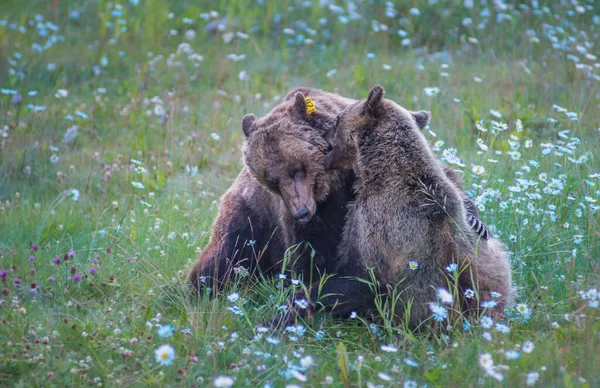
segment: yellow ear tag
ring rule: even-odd
[[[310,97],[306,97],[305,99],[306,103],[306,113],[309,114],[310,114],[316,111],[316,108],[311,98]]]

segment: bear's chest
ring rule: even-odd
[[[303,241],[308,242],[315,252],[315,263],[320,267],[327,269],[329,272],[334,270],[338,246],[340,244],[346,216],[348,202],[354,200],[354,193],[352,187],[352,182],[348,182],[345,187],[330,194],[324,202],[318,204],[317,211],[315,215],[309,224],[296,230],[296,238],[298,242]]]

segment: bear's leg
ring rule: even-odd
[[[301,289],[288,303],[289,311],[268,322],[269,326],[273,328],[283,327],[294,323],[297,317],[306,318],[316,311],[328,313],[337,318],[348,318],[353,311],[362,312],[371,310],[374,306],[374,290],[365,281],[371,282],[370,278],[366,271],[360,268],[357,262],[350,261],[345,263],[337,274],[329,278],[322,284],[318,282],[313,283],[309,290],[310,296]],[[298,301],[305,300],[309,306],[304,309],[298,308]]]
[[[475,286],[479,297],[479,304],[486,301],[495,300],[499,305],[495,308],[493,314],[502,314],[505,306],[513,303],[514,293],[510,264],[506,254],[499,240],[493,238],[488,240],[486,249],[481,251],[476,260],[473,266],[476,272],[476,282]],[[491,295],[497,292],[502,296],[495,298]]]
[[[277,240],[278,236],[272,236],[266,232],[267,226],[254,221],[259,217],[253,217],[252,211],[244,202],[243,198],[227,193],[222,199],[218,215],[213,225],[213,231],[209,242],[188,276],[188,280],[196,291],[200,293],[205,289],[210,290],[216,294],[223,286],[236,266],[242,266],[251,273],[257,268],[258,260],[268,260],[269,253],[262,250],[272,237]]]
[[[299,291],[289,303],[289,311],[268,322],[267,325],[273,328],[281,328],[294,323],[297,317],[304,318],[310,316],[316,311],[320,311],[328,313],[337,318],[347,318],[355,311],[364,311],[372,309],[374,297],[373,290],[366,284],[353,278],[337,275],[327,279],[320,290],[318,282],[312,285],[310,298],[303,291]],[[308,302],[308,308],[299,308],[296,302],[303,300]]]

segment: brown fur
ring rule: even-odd
[[[253,115],[247,115],[242,121],[242,129],[247,138],[243,150],[245,166],[233,184],[221,199],[219,213],[214,223],[211,239],[187,278],[198,291],[205,286],[218,290],[229,277],[234,267],[240,265],[252,271],[258,267],[267,273],[276,273],[280,271],[285,252],[290,246],[307,241],[316,251],[315,261],[327,270],[327,265],[334,263],[335,251],[341,237],[347,202],[352,198],[353,171],[325,171],[322,160],[331,147],[323,137],[335,123],[335,116],[353,101],[332,93],[306,88],[298,88],[287,95],[284,100],[263,118],[258,119]],[[308,256],[301,248],[295,258],[294,270],[303,273],[309,268]],[[317,110],[310,114],[306,113],[305,97],[311,97]],[[309,212],[297,221],[293,217],[304,208]]]
[[[339,118],[331,160],[347,165],[346,155],[355,155],[351,161],[360,182],[356,200],[350,209],[338,255],[338,274],[368,278],[367,270],[372,269],[381,289],[399,284],[402,292],[396,311],[402,314],[411,302],[409,325],[415,328],[430,316],[426,303],[436,300],[436,288],[447,288],[447,274],[443,271],[448,264],[457,263],[463,271],[459,278],[460,291],[470,288],[477,290],[480,301],[492,300],[491,292],[500,292],[499,311],[513,294],[510,267],[501,243],[495,239],[487,241],[480,238],[466,222],[467,215],[464,203],[464,195],[449,178],[442,165],[434,156],[419,128],[425,125],[430,117],[428,111],[410,112],[391,101],[383,99],[383,89],[375,86],[366,101],[357,102],[346,109]],[[340,302],[349,302],[343,297],[329,298],[326,304],[332,306]],[[415,261],[420,265],[416,271],[409,270],[408,261]],[[470,301],[462,300],[464,308],[469,308]],[[356,305],[356,301],[350,301],[348,305]]]

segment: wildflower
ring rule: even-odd
[[[234,303],[238,301],[239,299],[239,294],[237,293],[232,293],[226,298],[232,303]]]
[[[528,354],[532,352],[534,348],[534,345],[532,341],[526,341],[523,343],[522,350],[523,352],[528,353]]]
[[[395,353],[399,350],[397,348],[391,345],[381,345],[380,348],[382,351],[390,353]]]
[[[516,310],[521,314],[525,316],[528,316],[530,313],[530,308],[525,304],[521,303],[516,306]]]
[[[470,330],[471,325],[468,321],[464,321],[463,326],[463,330],[466,332]]]
[[[480,318],[480,324],[484,329],[488,329],[492,327],[493,323],[493,319],[488,316],[485,315]]]
[[[89,272],[91,272],[89,273],[93,275],[97,274],[97,269],[92,267],[93,268],[90,268]]]
[[[525,148],[529,148],[533,147],[533,141],[531,139],[527,139],[525,142]]]
[[[436,321],[441,322],[445,320],[447,316],[447,310],[441,305],[437,303],[429,303],[429,307],[432,313],[433,319]]]
[[[72,280],[75,282],[79,282],[81,279],[81,275],[77,273],[75,274],[74,275]]]
[[[492,368],[494,365],[493,359],[490,353],[482,353],[479,358],[479,362],[480,366],[486,369]]]
[[[302,358],[301,357],[300,363],[303,367],[307,368],[313,365],[314,363],[312,356],[308,355]]]
[[[411,261],[407,264],[409,264],[409,268],[412,270],[416,270],[418,267],[418,263],[415,261]]]
[[[484,332],[482,335],[482,336],[486,341],[490,342],[492,341],[492,337],[491,333],[487,332]]]
[[[456,271],[458,269],[458,265],[455,263],[454,263],[450,264],[450,265],[446,267],[446,270],[451,273]]]
[[[575,235],[574,238],[574,243],[576,244],[580,244],[582,242],[583,238],[583,236],[581,235]]]
[[[72,189],[70,193],[71,196],[73,201],[77,201],[79,198],[80,194],[79,190],[73,189]]]
[[[13,281],[13,284],[18,287],[18,285],[19,287],[21,283],[21,279],[17,277],[17,279],[16,277]]]
[[[295,304],[301,309],[305,309],[308,308],[308,303],[306,299],[301,299],[299,300],[295,300]]]
[[[485,173],[485,169],[483,166],[475,165],[474,165],[471,170],[473,174],[480,175],[484,173]],[[481,145],[480,146],[481,148]]]
[[[497,306],[497,302],[492,300],[488,301],[485,301],[481,303],[481,307],[486,308],[486,309],[493,308]]]
[[[269,337],[265,338],[265,341],[269,343],[274,345],[278,345],[280,342],[280,340],[276,338],[272,337]]]
[[[357,313],[356,311],[352,311],[350,315],[351,320],[352,319],[356,319],[357,317]]]
[[[291,369],[287,371],[289,374],[298,380],[302,382],[306,382],[307,380],[307,378],[305,374],[299,371],[294,369]]]
[[[0,279],[4,282],[5,282],[8,274],[8,271],[6,270],[0,270]]]
[[[515,128],[517,132],[522,132],[523,128],[522,123],[520,119],[517,119],[515,122]]]
[[[232,306],[227,308],[236,315],[243,316],[244,314],[243,310],[240,307],[236,306]]]
[[[186,173],[191,177],[197,176],[196,175],[198,171],[198,166],[191,167],[188,165],[186,165]]]
[[[438,288],[437,293],[437,297],[442,303],[449,304],[453,302],[453,295],[447,291],[448,290],[442,288]]]
[[[506,325],[501,323],[497,323],[495,326],[497,331],[505,334],[510,332],[510,328]]]
[[[143,189],[144,187],[143,183],[135,181],[132,181],[132,185],[136,188]]]
[[[166,344],[161,346],[155,350],[155,357],[156,361],[161,365],[166,366],[171,365],[175,358],[175,349],[170,345]]]
[[[515,160],[519,160],[521,156],[521,153],[519,151],[513,150],[506,153],[511,157],[511,159]]]
[[[28,257],[28,261],[30,262],[34,262],[35,260],[35,256],[32,255]]]
[[[505,355],[506,359],[513,360],[520,358],[520,354],[518,351],[514,350],[507,350],[506,352],[505,350]]]
[[[433,96],[437,95],[440,91],[441,90],[437,87],[428,87],[424,89],[425,94],[429,96]]]
[[[464,293],[465,297],[469,299],[473,298],[475,296],[475,292],[471,289],[466,289]]]
[[[39,248],[38,247],[36,244],[32,244],[30,248],[31,251],[36,252],[37,252]]]
[[[529,386],[535,385],[540,376],[538,372],[529,372],[526,377],[526,385]]]
[[[58,98],[64,98],[68,96],[68,91],[64,89],[60,89],[55,93],[55,97]]]
[[[164,338],[168,338],[172,336],[173,335],[175,330],[173,326],[169,324],[167,324],[161,326],[157,333],[160,337]]]
[[[378,375],[379,378],[385,381],[392,381],[392,377],[387,374],[383,373],[384,372],[379,372]]]
[[[404,388],[417,388],[418,386],[416,382],[412,380],[405,380],[404,384]]]

